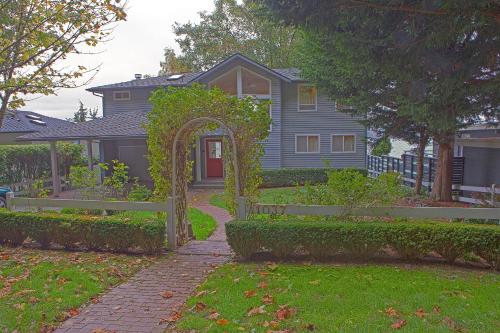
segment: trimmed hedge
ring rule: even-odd
[[[133,249],[140,249],[146,253],[154,253],[160,251],[165,241],[165,226],[160,220],[152,219],[139,221],[114,217],[98,216],[67,215],[55,213],[28,213],[12,212],[5,210],[0,210],[0,244],[5,244],[13,246],[19,246],[28,238],[37,241],[43,248],[47,248],[50,244],[57,244],[67,249],[85,248],[91,250],[97,250],[119,252],[127,252]]]
[[[385,248],[389,247],[397,251],[400,256],[407,259],[415,259],[435,251],[451,263],[469,253],[473,253],[485,260],[494,267],[500,270],[500,228],[494,226],[461,224],[438,222],[323,222],[291,221],[234,221],[226,224],[226,230],[228,242],[237,255],[248,258],[256,253],[265,251],[270,252],[279,258],[289,257],[297,253],[305,253],[316,259],[321,259],[339,253],[346,253],[358,257],[369,258]]]
[[[286,187],[300,185],[304,185],[306,182],[312,185],[326,183],[328,180],[328,172],[335,169],[327,168],[304,168],[300,169],[282,169],[264,170],[261,175],[263,179],[262,187]],[[356,169],[365,176],[368,172],[363,169]]]

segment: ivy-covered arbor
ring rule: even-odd
[[[235,213],[239,196],[251,202],[255,200],[260,182],[260,159],[263,154],[262,142],[268,135],[271,121],[268,114],[268,102],[257,103],[250,98],[239,99],[233,96],[229,96],[218,88],[208,89],[201,85],[194,85],[190,87],[159,89],[151,95],[152,110],[148,115],[148,157],[150,164],[150,173],[155,185],[155,193],[158,198],[166,199],[170,196],[171,211],[176,212],[170,216],[172,229],[168,231],[169,247],[174,248],[185,243],[189,238],[188,224],[186,220],[187,198],[187,186],[192,177],[192,168],[193,162],[190,157],[196,137],[209,131],[220,130],[224,133],[224,161],[225,175],[224,182],[226,199],[231,214]]]

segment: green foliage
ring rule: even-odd
[[[188,67],[192,70],[200,70],[212,67],[234,53],[240,53],[271,68],[294,67],[297,41],[299,36],[293,28],[274,22],[263,12],[262,7],[252,1],[246,0],[240,3],[235,0],[215,0],[215,7],[212,13],[201,12],[199,23],[174,24],[174,30],[182,55],[177,57],[172,51],[166,49],[165,60],[162,64],[162,69]]]
[[[88,120],[92,120],[97,119],[98,115],[98,109],[96,108],[86,108],[83,103],[83,102],[79,101],[79,109],[74,113],[73,118],[70,118],[66,120],[71,121],[77,123],[85,122]]]
[[[261,187],[287,187],[307,184],[313,185],[325,183],[328,181],[328,172],[332,170],[328,168],[318,168],[296,169],[288,169],[285,168],[281,169],[262,170],[262,183]],[[367,174],[366,169],[356,169],[356,171],[363,175]]]
[[[164,244],[165,227],[163,220],[154,218],[144,219],[130,219],[113,217],[72,215],[68,215],[53,213],[23,213],[0,210],[0,244],[9,244],[13,246],[20,246],[28,237],[40,243],[43,248],[52,243],[63,246],[67,249],[74,249],[82,247],[92,250],[126,252],[138,248],[147,253],[159,252]]]
[[[79,196],[86,200],[94,199],[101,196],[98,190],[98,181],[100,176],[100,172],[99,168],[95,168],[91,170],[86,166],[71,166],[70,168],[69,179],[71,187],[79,192]]]
[[[492,226],[485,226],[436,222],[400,222],[396,223],[384,222],[319,222],[293,220],[281,221],[234,221],[226,224],[226,231],[229,245],[237,254],[243,257],[249,257],[257,252],[268,251],[280,258],[284,258],[299,253],[303,250],[315,259],[321,259],[341,252],[360,257],[369,258],[388,246],[397,251],[400,256],[413,259],[421,257],[430,252],[436,252],[445,258],[451,263],[468,253],[473,253],[482,258],[495,267],[500,268],[500,228]]]
[[[151,198],[152,194],[151,190],[149,190],[147,186],[138,184],[139,183],[135,182],[129,192],[127,197],[129,201],[143,201],[141,202],[147,201]]]
[[[236,97],[228,96],[218,88],[208,90],[203,86],[195,84],[190,87],[161,89],[154,91],[150,99],[153,106],[152,110],[148,115],[149,121],[147,126],[148,134],[148,157],[150,164],[150,172],[155,184],[155,193],[157,197],[164,199],[171,193],[172,157],[172,147],[175,135],[180,128],[190,120],[202,117],[211,117],[224,123],[235,135],[241,189],[239,195],[243,195],[251,199],[256,197],[261,180],[260,158],[263,154],[262,142],[268,135],[270,120],[268,113],[268,103],[260,103],[256,104],[249,98],[240,99]],[[185,186],[192,174],[192,165],[188,159],[196,134],[219,127],[215,122],[196,126],[190,129],[181,137],[182,141],[178,147],[177,166],[179,171],[177,181],[179,186]],[[235,201],[233,167],[231,145],[227,140],[224,145],[225,179],[226,194],[231,198],[229,208],[231,212],[235,211]]]
[[[126,185],[129,181],[128,171],[128,167],[123,163],[113,159],[109,176],[104,177],[103,185],[111,192],[110,194],[112,198],[121,198],[125,197],[125,193]],[[100,163],[100,167],[107,172],[109,169],[108,165]]]
[[[42,144],[40,145],[6,145],[0,146],[0,184],[11,184],[45,178],[51,176],[51,167],[50,150],[49,145]],[[67,143],[57,143],[57,152],[60,172],[62,176],[68,175],[70,167],[74,165],[81,165],[85,163],[82,153],[83,149],[82,145]]]
[[[296,202],[301,204],[312,205],[336,205],[346,207],[346,214],[354,207],[367,207],[392,204],[406,195],[406,191],[402,184],[401,176],[397,173],[385,173],[376,178],[370,178],[357,170],[353,169],[343,169],[339,170],[333,170],[328,173],[328,183],[314,186],[310,184],[306,184],[303,188],[296,191]]]
[[[389,137],[383,137],[376,142],[371,153],[372,155],[379,156],[389,155],[392,149],[392,145]]]

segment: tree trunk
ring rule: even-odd
[[[452,201],[452,184],[453,162],[453,146],[454,142],[453,139],[449,139],[442,142],[438,142],[439,146],[438,157],[438,163],[435,176],[434,181],[431,197],[433,200],[440,201]]]
[[[422,194],[421,193],[422,184],[423,178],[423,170],[424,160],[425,148],[428,142],[428,139],[426,135],[421,133],[420,136],[418,145],[417,150],[417,170],[415,188],[415,193],[418,195]]]
[[[2,127],[5,116],[6,118],[8,103],[8,98],[7,98],[4,96],[2,96],[2,100],[0,108],[0,128]]]

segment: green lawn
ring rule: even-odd
[[[481,271],[462,271],[456,268],[450,268],[372,265],[314,265],[281,264],[277,265],[229,264],[217,269],[198,290],[198,294],[189,300],[183,317],[177,324],[177,329],[186,332],[295,332],[389,332],[395,329],[392,325],[401,326],[403,332],[500,332],[500,274]]]
[[[140,256],[120,255],[105,253],[88,253],[57,251],[33,250],[18,248],[8,248],[0,246],[0,332],[48,332],[50,327],[55,326],[67,317],[76,315],[80,306],[110,287],[127,279],[140,269],[149,265],[159,258]]]
[[[260,189],[260,195],[259,202],[266,204],[290,204],[294,202],[295,192],[297,189],[294,187],[287,187],[285,188],[276,188]],[[210,204],[222,208],[226,209],[226,205],[223,194],[216,194],[210,198]]]
[[[194,208],[189,208],[188,213],[188,220],[192,223],[193,232],[197,240],[204,240],[208,238],[213,232],[217,228],[217,223],[214,218],[210,215],[204,213],[198,209]],[[146,211],[129,211],[118,214],[121,216],[133,219],[145,219],[152,218],[158,216],[157,213]],[[166,219],[166,215],[160,213],[159,218]]]

